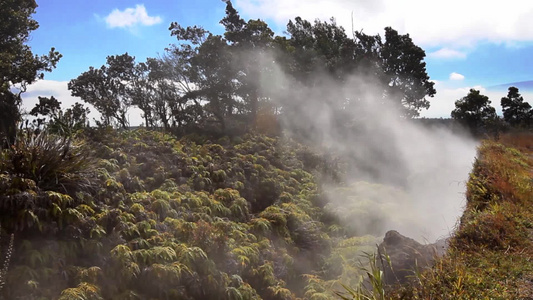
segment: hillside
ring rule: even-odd
[[[134,131],[88,130],[73,141],[44,133],[34,136],[21,135],[13,147],[2,152],[0,182],[3,271],[0,275],[3,299],[291,299],[302,298],[325,299],[333,297],[336,279],[351,285],[359,280],[358,271],[349,261],[356,261],[363,251],[372,251],[378,240],[371,236],[358,236],[340,226],[335,216],[325,210],[312,171],[326,166],[318,155],[291,141],[252,135],[232,139],[226,138],[212,142],[198,136],[190,136],[178,140],[166,134],[139,129]]]
[[[0,170],[2,270],[0,274],[0,296],[4,299],[332,299],[349,295],[342,285],[358,287],[366,271],[379,273],[374,253],[385,229],[379,224],[385,221],[376,211],[398,211],[407,195],[397,187],[365,182],[344,184],[335,180],[342,170],[327,157],[289,139],[268,137],[256,134],[213,140],[195,134],[178,139],[163,133],[141,129],[126,132],[107,129],[88,129],[73,140],[48,134],[20,135],[14,146],[2,152]],[[531,180],[533,172],[533,140],[529,134],[504,136],[498,141],[483,141],[467,186],[467,206],[457,231],[450,240],[448,252],[431,270],[417,273],[414,284],[384,290],[387,299],[476,299],[483,298],[518,299],[532,297],[533,213]],[[364,284],[354,298],[366,294],[376,298],[382,297],[371,291],[364,292]],[[319,179],[328,182],[328,191],[318,184]]]

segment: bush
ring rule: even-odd
[[[90,173],[92,162],[91,156],[82,143],[70,138],[54,136],[44,131],[38,134],[33,134],[29,132],[21,132],[17,137],[14,145],[9,148],[2,151],[0,159],[0,171],[15,178],[29,179],[34,181],[37,187],[43,190],[50,190],[62,192],[74,192],[81,189],[85,189],[90,187],[90,182],[87,175]]]

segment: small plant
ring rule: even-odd
[[[36,134],[27,131],[19,133],[13,146],[2,151],[1,155],[0,170],[19,178],[33,180],[38,187],[44,190],[53,190],[62,192],[66,192],[72,189],[79,190],[84,188],[88,188],[90,184],[87,177],[88,172],[92,163],[90,156],[83,144],[71,138],[55,136],[45,131]]]
[[[381,254],[378,250],[378,253],[364,253],[363,256],[368,263],[365,267],[361,261],[359,269],[365,273],[369,284],[365,284],[365,281],[363,275],[354,289],[345,285],[342,285],[346,292],[342,293],[336,291],[336,295],[345,300],[384,300],[386,295],[385,290],[385,273],[379,268],[379,264],[384,265],[384,261],[387,261],[392,271],[392,266],[390,258],[385,254]]]

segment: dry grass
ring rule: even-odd
[[[518,133],[504,136],[497,141],[484,141],[479,150],[479,157],[475,164],[468,183],[467,194],[467,206],[459,227],[451,242],[451,246],[446,256],[437,262],[433,269],[417,275],[415,284],[397,289],[389,295],[394,299],[532,299],[533,295],[533,176],[533,133]]]
[[[533,152],[533,132],[519,132],[511,134],[503,135],[500,139],[501,143],[518,149],[522,151]]]

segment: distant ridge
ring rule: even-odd
[[[490,90],[506,90],[510,87],[512,86],[516,87],[521,91],[533,91],[533,80],[529,80],[531,81],[526,81],[510,83],[503,84],[491,86],[486,89]]]

